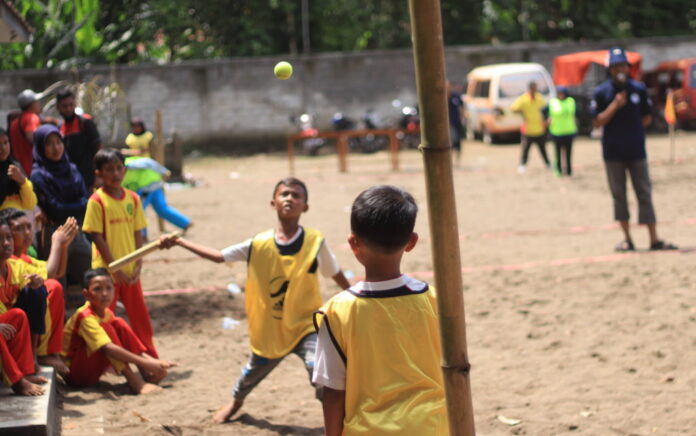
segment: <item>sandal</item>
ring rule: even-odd
[[[677,246],[668,242],[666,242],[662,240],[655,241],[657,242],[651,244],[650,249],[651,250],[655,251],[656,250],[677,250],[678,248]]]
[[[630,240],[624,240],[617,244],[615,248],[615,251],[619,252],[623,252],[634,251],[635,249],[634,243]]]

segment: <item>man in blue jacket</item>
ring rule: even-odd
[[[651,123],[651,103],[648,97],[645,85],[629,78],[630,65],[624,49],[618,48],[611,48],[608,54],[608,66],[611,78],[602,83],[595,89],[592,102],[593,120],[596,127],[603,127],[602,147],[608,181],[613,198],[615,218],[620,224],[625,239],[616,246],[616,251],[631,251],[635,249],[629,227],[629,214],[626,191],[626,175],[629,174],[639,205],[639,223],[648,226],[651,250],[677,249],[676,245],[658,239],[656,227],[656,218],[651,196],[651,187],[645,143],[645,127]]]

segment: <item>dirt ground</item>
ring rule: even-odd
[[[618,255],[612,249],[622,236],[615,225],[598,140],[577,140],[573,178],[557,178],[543,167],[537,151],[532,149],[528,173],[517,175],[518,147],[466,143],[455,176],[474,411],[478,435],[694,435],[696,426],[696,272],[693,266],[696,253],[696,133],[677,137],[676,164],[669,164],[670,149],[667,137],[650,137],[648,144],[660,236],[681,246],[681,251],[649,253],[646,229],[633,227],[638,252]],[[290,356],[249,396],[237,421],[213,426],[210,415],[230,399],[230,389],[249,353],[242,295],[227,292],[228,283],[244,284],[245,265],[229,267],[199,259],[180,248],[147,257],[142,280],[146,291],[169,291],[148,297],[160,355],[179,363],[159,393],[141,397],[131,396],[121,379],[108,375],[97,388],[81,391],[61,387],[62,431],[67,436],[102,434],[247,435],[323,435],[320,403],[315,401],[300,359]],[[422,161],[417,150],[401,153],[401,171],[391,172],[387,153],[349,156],[349,173],[339,174],[335,155],[297,159],[296,174],[308,184],[310,208],[301,222],[322,230],[343,268],[361,276],[360,268],[347,247],[350,203],[361,190],[375,184],[396,184],[413,193],[421,208],[417,226],[421,242],[403,261],[403,271],[429,281],[433,277]],[[184,162],[186,170],[205,182],[201,187],[167,192],[169,201],[195,220],[190,239],[221,249],[276,224],[268,203],[274,183],[289,172],[284,155],[264,155],[245,158],[203,158]],[[236,328],[223,329],[224,316],[242,321]],[[323,281],[326,298],[338,291],[334,284]],[[636,216],[635,199],[631,198],[631,211]]]

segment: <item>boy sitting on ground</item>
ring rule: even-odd
[[[122,318],[116,317],[109,307],[114,299],[114,284],[108,270],[101,268],[89,270],[85,273],[83,295],[87,301],[66,323],[64,334],[63,356],[70,370],[66,378],[67,384],[77,387],[84,387],[97,384],[101,376],[110,366],[125,377],[129,387],[136,394],[145,394],[162,389],[156,385],[167,375],[167,369],[175,365],[175,363],[153,358],[148,354],[145,345],[140,341],[131,328]],[[137,365],[140,374],[136,373],[129,364]]]
[[[401,257],[416,245],[419,236],[413,232],[417,211],[413,196],[392,186],[376,186],[361,193],[353,203],[351,215],[351,234],[348,241],[356,258],[365,268],[365,280],[332,297],[317,314],[316,319],[320,324],[313,381],[324,388],[323,399],[324,418],[327,436],[352,435],[448,435],[448,428],[443,381],[440,365],[441,355],[435,292],[428,284],[403,275],[400,269]]]
[[[75,218],[70,218],[53,233],[51,251],[47,261],[36,259],[26,254],[33,241],[32,223],[25,212],[14,208],[10,208],[0,211],[0,218],[6,219],[10,226],[13,235],[14,249],[12,258],[24,263],[37,274],[42,277],[48,294],[47,299],[47,308],[45,316],[45,326],[46,332],[40,336],[37,350],[38,364],[52,366],[61,374],[67,373],[68,369],[59,356],[62,347],[65,307],[63,288],[58,280],[65,275],[69,246],[79,231],[79,227]]]
[[[304,362],[310,377],[315,363],[314,355],[316,336],[312,323],[312,313],[322,305],[317,269],[326,277],[331,277],[343,290],[349,286],[323,236],[318,230],[300,227],[299,221],[302,214],[308,210],[308,192],[304,182],[290,176],[278,182],[273,191],[271,206],[276,211],[278,222],[276,228],[261,233],[243,242],[220,251],[199,245],[182,238],[164,237],[160,239],[160,247],[165,249],[177,244],[200,256],[218,263],[241,261],[247,262],[247,275],[245,302],[252,353],[233,389],[233,400],[215,414],[213,420],[218,423],[228,420],[242,407],[245,398],[290,352],[298,355]]]

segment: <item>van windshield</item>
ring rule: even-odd
[[[526,73],[508,74],[500,77],[499,84],[499,98],[511,98],[520,96],[527,91],[529,83],[533,81],[537,83],[537,91],[543,95],[549,95],[549,88],[546,80],[544,76],[541,72],[530,72]]]

